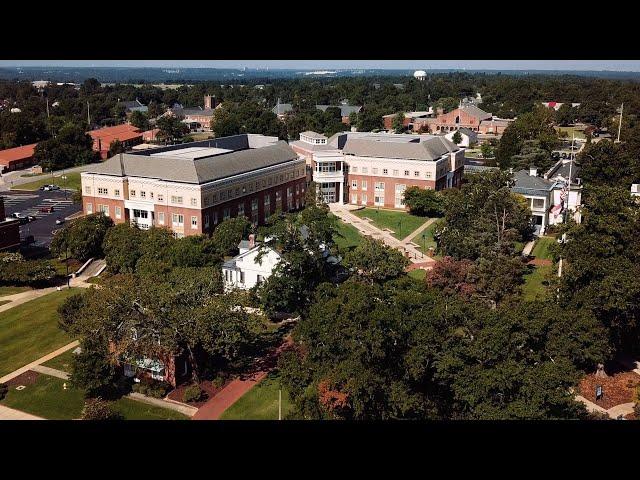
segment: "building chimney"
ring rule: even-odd
[[[249,247],[250,249],[255,247],[255,234],[250,234],[248,238],[249,242]]]
[[[536,177],[537,175],[537,167],[535,166],[530,166],[529,172],[530,176]]]
[[[442,107],[438,107],[436,110],[436,114],[439,115],[445,114],[444,113],[444,109]]]
[[[212,103],[212,98],[214,98],[210,95],[205,95],[204,98],[204,107],[205,109],[209,109],[213,108]]]

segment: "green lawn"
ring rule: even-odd
[[[73,294],[77,293],[77,289],[65,289],[59,292],[54,292],[0,313],[0,376],[7,374],[45,355],[70,342],[72,339],[57,326],[58,319],[56,309],[64,300]]]
[[[436,222],[434,222],[424,230],[414,237],[413,236],[412,242],[419,245],[419,250],[423,251],[426,253],[429,249],[429,247],[433,247],[435,249],[437,245],[433,236],[433,232],[435,227]],[[426,236],[423,241],[423,235]]]
[[[393,236],[401,240],[406,237],[428,220],[428,218],[415,216],[403,211],[397,211],[372,208],[366,208],[352,212],[360,218],[368,217],[374,225],[381,229],[387,228],[394,231]]]
[[[189,420],[189,417],[173,410],[163,408],[147,404],[128,398],[121,398],[113,403],[113,408],[124,416],[125,420]]]
[[[0,297],[20,293],[26,291],[31,290],[31,287],[21,286],[2,286],[4,287],[0,287]]]
[[[358,245],[362,238],[358,230],[353,226],[344,222],[338,218],[337,221],[338,233],[341,235],[335,235],[334,240],[340,251],[345,253]]]
[[[80,172],[74,172],[70,173],[66,173],[66,182],[61,177],[61,173],[52,177],[50,174],[43,174],[42,177],[30,182],[13,187],[12,189],[27,190],[37,190],[42,186],[48,184],[54,184],[59,186],[62,188],[80,190],[81,188]]]
[[[279,376],[275,373],[271,373],[268,377],[251,389],[234,404],[222,414],[221,420],[278,420],[278,393],[280,386]],[[283,389],[282,394],[282,417],[284,418],[292,407],[287,391]]]
[[[73,351],[76,347],[67,351],[62,354],[55,357],[42,364],[42,365],[69,373],[71,372],[71,363],[72,359],[75,355]]]
[[[426,276],[426,271],[422,269],[414,269],[408,273],[409,277],[422,281]]]
[[[568,135],[567,139],[571,140],[573,135],[574,132],[575,134],[575,138],[578,139],[584,139],[586,138],[583,131],[577,130],[576,128],[572,127],[555,127],[557,132],[559,133],[565,131]]]
[[[18,391],[14,387],[9,389],[6,396],[0,403],[9,407],[51,420],[65,420],[80,418],[84,404],[84,392],[80,389],[71,388],[66,381],[56,377],[40,374],[34,384],[27,385],[25,389]],[[149,405],[127,398],[121,398],[112,403],[114,409],[122,414],[126,420],[187,420],[188,417],[172,410]],[[66,391],[63,386],[65,382],[68,386]]]
[[[57,420],[68,420],[80,417],[84,402],[84,396],[82,390],[70,388],[64,390],[63,385],[65,381],[56,377],[40,374],[35,383],[19,391],[13,387],[9,389],[6,396],[0,403],[6,406],[48,419]]]
[[[540,237],[536,242],[532,251],[531,255],[539,259],[547,259],[551,260],[552,258],[549,252],[549,248],[556,240],[552,237]]]
[[[527,301],[532,301],[544,298],[547,292],[547,286],[542,283],[547,280],[548,280],[551,275],[554,267],[550,265],[545,265],[543,266],[538,266],[533,268],[532,271],[524,276],[525,283],[522,288],[523,298]]]

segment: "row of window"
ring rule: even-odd
[[[392,176],[396,177],[400,176],[399,170],[395,169],[392,172]],[[361,174],[368,174],[368,167],[361,167]],[[404,170],[402,174],[407,177],[411,175],[411,170]],[[354,165],[351,169],[351,173],[358,173],[358,167]],[[375,175],[379,174],[379,168],[372,168],[372,174]],[[384,168],[382,171],[382,175],[389,175],[389,169]],[[432,175],[430,171],[426,171],[425,174],[425,178],[432,178]],[[420,177],[420,171],[413,171],[413,177]]]
[[[247,193],[252,193],[259,190],[261,185],[263,189],[278,183],[278,180],[282,182],[291,178],[297,178],[304,174],[304,169],[297,169],[293,172],[288,172],[284,174],[275,175],[261,180],[246,184],[241,187],[230,188],[210,196],[206,194],[203,199],[204,206],[208,206],[216,203],[220,200],[221,201],[230,200],[238,197],[243,196]]]

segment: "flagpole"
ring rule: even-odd
[[[618,144],[620,141],[621,127],[622,123],[622,119],[624,103],[622,101],[621,107],[619,124],[617,140]]]

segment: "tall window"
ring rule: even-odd
[[[114,189],[114,196],[119,197],[120,195],[120,190],[118,189]]]
[[[183,197],[181,196],[171,196],[171,203],[176,204],[182,204],[183,202]]]
[[[103,188],[99,187],[97,190],[99,195],[108,195],[108,190],[107,188]]]
[[[165,216],[164,212],[159,212],[158,215],[158,221],[160,225],[164,225],[165,221]]]
[[[353,189],[357,189],[358,184],[357,180],[352,180],[352,182],[351,186]]]
[[[121,217],[121,207],[117,206],[115,208],[115,217],[118,219],[122,218]]]
[[[184,216],[181,214],[173,214],[172,217],[172,222],[174,226],[183,226],[184,222]]]
[[[223,220],[230,218],[230,208],[225,208],[223,211]]]
[[[93,214],[92,203],[87,203],[87,214],[92,214],[92,212]]]
[[[89,186],[85,186],[85,194],[91,194],[91,187]]]
[[[361,189],[363,190],[367,190],[368,186],[367,185],[367,180],[362,180],[361,183]]]
[[[238,217],[243,216],[244,216],[244,203],[240,203],[238,206]]]
[[[191,216],[191,228],[193,229],[197,229],[198,227],[198,220],[197,216]]]
[[[146,198],[146,193],[145,191],[141,191],[140,194],[140,198],[144,198],[142,199]]]

